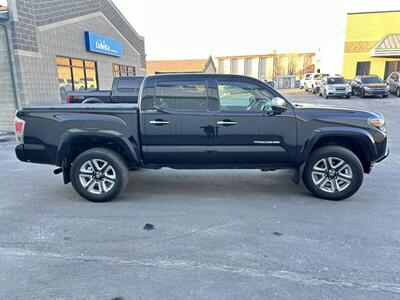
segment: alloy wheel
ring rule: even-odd
[[[335,157],[328,157],[318,160],[314,165],[312,171],[312,179],[314,184],[321,190],[330,193],[334,193],[341,192],[348,188],[351,185],[353,177],[353,172],[349,164],[342,159]]]
[[[115,170],[109,163],[104,160],[98,159],[93,159],[87,161],[83,163],[79,171],[79,180],[82,186],[89,192],[93,194],[103,194],[108,192],[115,186],[117,178]]]

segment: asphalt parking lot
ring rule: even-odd
[[[322,103],[367,109],[375,109],[384,113],[388,123],[390,155],[388,159],[376,165],[371,175],[366,176],[362,188],[350,199],[340,202],[325,201],[312,197],[303,186],[292,184],[290,171],[263,172],[255,170],[181,171],[166,169],[158,171],[143,170],[131,174],[129,186],[119,198],[110,203],[96,204],[85,201],[76,194],[70,185],[63,185],[61,176],[53,176],[53,167],[21,163],[15,159],[13,150],[14,142],[3,138],[0,149],[0,299],[155,299],[400,299],[400,293],[400,99],[393,96],[387,99],[325,99],[298,91],[286,91],[288,98],[300,102]]]

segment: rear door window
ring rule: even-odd
[[[169,109],[188,111],[208,111],[208,106],[207,87],[205,81],[166,81],[162,82],[158,82],[155,89],[154,108]]]

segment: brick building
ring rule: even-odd
[[[146,62],[144,42],[144,38],[137,33],[116,7],[111,0],[73,0],[69,1],[59,0],[8,0],[8,6],[0,11],[0,130],[10,128],[15,110],[20,107],[39,104],[61,103],[65,101],[66,95],[69,91],[75,90],[110,89],[113,77],[127,75],[146,75]]]

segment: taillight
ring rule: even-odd
[[[69,104],[71,103],[71,97],[69,94],[66,98],[66,103]]]
[[[17,117],[15,117],[14,121],[15,133],[16,139],[18,144],[23,144],[24,142],[24,133],[25,121]]]

